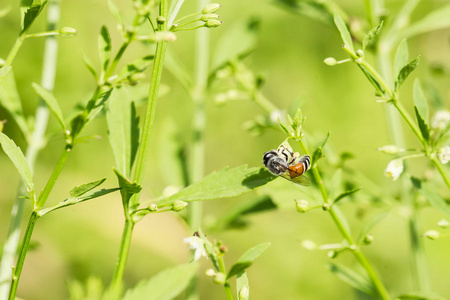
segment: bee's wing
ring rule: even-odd
[[[301,185],[305,186],[309,186],[311,184],[310,179],[303,175],[292,178],[290,177],[288,173],[283,173],[285,174],[281,174],[280,176],[288,180],[298,184]]]

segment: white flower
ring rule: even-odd
[[[403,160],[401,159],[396,159],[389,162],[389,163],[385,170],[385,176],[389,177],[393,177],[392,178],[394,181],[397,180],[403,171]]]
[[[437,154],[440,161],[444,164],[446,164],[450,159],[450,146],[446,145],[448,146],[442,147],[444,148],[439,149]]]
[[[431,126],[432,124],[432,128],[443,130],[447,125],[450,121],[450,112],[445,110],[441,110],[436,112],[432,119]]]
[[[207,258],[207,254],[204,245],[203,240],[199,237],[195,236],[191,236],[191,237],[184,238],[183,242],[188,244],[189,248],[189,250],[194,251],[194,261],[195,261],[199,260],[202,256]]]
[[[273,110],[270,114],[270,120],[273,122],[278,122],[279,120],[283,122],[284,121],[286,120],[286,111],[282,110]]]

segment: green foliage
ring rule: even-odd
[[[126,300],[171,300],[177,296],[185,289],[192,278],[197,272],[198,267],[197,264],[184,264],[163,271],[148,280],[144,280],[137,284],[134,288],[127,291],[123,299]]]
[[[96,187],[102,184],[106,179],[107,178],[103,178],[103,179],[78,186],[74,188],[69,192],[70,198],[76,198],[90,191]]]
[[[424,197],[430,201],[431,205],[432,205],[443,214],[448,219],[450,219],[450,209],[447,204],[445,200],[433,189],[427,184],[419,179],[414,177],[411,177],[411,181],[413,185]]]
[[[368,277],[358,272],[343,265],[335,263],[330,262],[327,267],[333,273],[340,279],[356,289],[373,296],[376,295],[375,288]]]
[[[311,0],[276,0],[276,3],[284,7],[287,11],[295,13],[309,18],[323,23],[330,26],[334,25],[333,18],[333,9],[330,5],[330,2],[326,2]]]
[[[420,60],[420,55],[415,59],[413,60],[403,67],[402,68],[399,73],[397,79],[395,83],[395,89],[398,90],[403,83],[407,78],[416,68]]]
[[[28,31],[29,28],[38,16],[46,4],[48,0],[32,0],[31,5],[29,5],[29,7],[25,12],[24,18],[23,20],[21,34],[23,34]],[[23,6],[25,5],[20,5]]]
[[[32,199],[30,200],[35,201],[34,196],[34,191],[33,174],[31,169],[23,153],[17,145],[7,136],[4,133],[0,132],[0,143],[4,151],[13,163],[16,168],[20,174],[27,187],[27,190],[31,193]]]
[[[340,33],[342,40],[347,48],[354,53],[355,51],[353,45],[352,38],[347,26],[338,12],[334,12],[334,22],[336,26]]]
[[[414,107],[417,120],[422,136],[423,137],[425,141],[429,141],[430,137],[429,127],[428,126],[418,110],[417,106]]]
[[[346,191],[340,194],[333,200],[333,204],[337,204],[340,201],[346,197],[347,197],[355,193],[361,189],[363,187],[359,187],[349,190]]]
[[[29,129],[26,118],[25,118],[19,94],[16,85],[13,72],[10,67],[6,68],[4,67],[0,69],[1,74],[3,71],[3,76],[0,74],[0,78],[4,79],[0,83],[0,105],[9,113],[11,117],[17,124],[26,138],[28,138],[29,134]]]
[[[36,83],[33,83],[32,85],[36,92],[45,102],[51,111],[57,119],[62,128],[65,133],[66,130],[63,115],[60,107],[57,100],[53,95],[52,93],[46,90],[42,87]]]
[[[227,275],[227,278],[230,278],[234,276],[243,272],[249,267],[251,266],[252,262],[264,252],[266,251],[271,244],[272,243],[266,242],[268,243],[263,243],[253,247],[246,251],[231,268]]]
[[[363,41],[363,46],[362,50],[364,51],[367,47],[372,48],[373,48],[375,44],[379,34],[381,30],[383,25],[383,20],[378,26],[370,30],[364,38]]]
[[[122,201],[125,212],[126,216],[127,215],[129,211],[130,201],[131,197],[135,194],[139,193],[141,191],[142,187],[138,184],[134,182],[132,182],[122,175],[118,170],[114,169],[114,171],[118,179]]]
[[[420,115],[423,119],[425,122],[425,124],[430,124],[429,121],[429,112],[428,103],[421,85],[420,81],[417,77],[414,82],[413,93],[413,97],[415,105]]]
[[[102,26],[98,42],[98,48],[101,67],[102,72],[106,72],[107,69],[111,59],[111,40],[108,29],[106,26]]]
[[[408,38],[420,34],[449,27],[450,27],[450,5],[445,5],[447,6],[440,7],[430,13],[423,18],[419,21],[409,26],[399,33],[403,37]]]
[[[207,176],[200,181],[189,186],[183,189],[179,192],[158,202],[158,206],[170,204],[177,200],[186,201],[185,202],[210,200],[236,196],[263,185],[276,178],[276,177],[263,168],[249,168],[245,165],[230,169],[226,168],[222,169]]]
[[[249,296],[247,295],[243,292],[243,287],[245,290],[245,288],[249,289],[249,283],[247,275],[247,274],[245,271],[238,274],[237,273],[236,283],[236,287],[238,298],[238,300],[249,300]]]
[[[405,39],[400,42],[400,43],[397,49],[394,64],[394,71],[397,77],[404,66],[407,65],[409,57],[409,53],[407,41]]]

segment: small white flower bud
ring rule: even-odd
[[[338,253],[336,250],[330,250],[327,254],[328,257],[332,259],[337,257]]]
[[[249,287],[248,285],[244,285],[239,292],[239,299],[248,299],[249,297]]]
[[[166,22],[166,19],[162,16],[158,16],[156,20],[157,20],[157,24],[162,25]]]
[[[385,176],[387,177],[391,177],[394,181],[397,180],[403,171],[403,160],[399,159],[395,159],[390,162],[385,170]]]
[[[354,61],[358,64],[360,64],[364,61],[363,60],[361,57],[357,59]]]
[[[77,32],[77,30],[71,27],[64,27],[60,29],[60,33],[62,37],[72,37],[76,36]]]
[[[442,162],[440,163],[447,164],[450,159],[450,146],[447,145],[442,148],[438,150],[437,154],[439,159]]]
[[[214,270],[210,268],[205,271],[206,276],[211,277],[215,276],[216,274],[215,270]]]
[[[214,275],[213,280],[214,283],[222,285],[225,284],[226,280],[226,275],[224,273],[220,272],[219,272]]]
[[[436,112],[432,119],[431,126],[432,128],[442,130],[445,128],[450,121],[450,112],[445,110],[441,110]]]
[[[308,201],[304,200],[296,200],[296,208],[298,212],[303,213],[307,212],[309,209],[309,205]]]
[[[450,225],[449,221],[445,219],[440,220],[437,224],[440,227],[444,229],[448,228]]]
[[[360,49],[356,51],[356,55],[359,57],[364,57],[364,53],[363,50]]]
[[[330,205],[328,203],[324,203],[322,206],[322,208],[324,211],[328,211],[330,209]]]
[[[177,38],[175,33],[168,31],[157,31],[156,33],[156,37],[155,39],[157,42],[162,41],[175,41],[176,39]]]
[[[434,230],[429,230],[423,234],[423,237],[426,237],[432,240],[434,240],[438,239],[440,234],[439,233],[438,231]]]
[[[307,250],[313,250],[317,249],[317,247],[316,243],[310,240],[305,240],[301,243],[304,249],[305,248]]]
[[[337,64],[337,60],[336,59],[332,57],[327,57],[329,58],[324,59],[324,61],[323,61],[326,65],[331,66],[333,66]]]
[[[219,17],[219,15],[215,14],[204,14],[206,15],[202,15],[201,19],[203,22],[207,22],[209,20],[217,20]]]
[[[362,241],[364,245],[369,245],[373,242],[373,238],[374,239],[372,235],[366,235],[363,240],[364,241]]]
[[[153,203],[149,205],[148,208],[150,211],[157,211],[158,210],[158,206],[155,204]]]
[[[202,13],[205,14],[210,14],[216,12],[221,6],[220,4],[216,3],[212,3],[207,5],[203,8]]]
[[[206,21],[204,26],[208,28],[213,28],[218,27],[221,23],[222,25],[222,21],[216,20],[208,20]]]
[[[180,200],[178,200],[174,202],[172,206],[172,210],[178,212],[182,210],[187,206],[188,206],[188,203]]]
[[[398,153],[403,151],[403,149],[396,147],[398,146],[392,145],[387,145],[377,148],[377,152],[378,151],[388,154],[398,154]]]

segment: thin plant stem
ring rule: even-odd
[[[22,221],[24,208],[27,200],[21,196],[27,193],[25,184],[21,182],[18,189],[18,195],[13,205],[9,230],[3,249],[0,266],[0,299],[6,299],[10,289],[10,279],[12,275],[12,271],[11,267],[17,252],[20,234],[20,226]],[[35,116],[34,129],[31,134],[31,138],[28,139],[29,143],[25,155],[31,170],[34,170],[36,158],[45,143],[44,138],[49,116],[49,110],[44,101],[40,99]],[[48,36],[45,40],[43,64],[41,84],[44,88],[50,91],[53,90],[55,79],[57,61],[58,41],[55,36]],[[47,30],[54,30],[57,26],[60,16],[60,0],[52,0],[48,2],[47,25]]]
[[[33,231],[35,224],[39,217],[37,212],[33,211],[31,215],[27,226],[18,257],[17,263],[14,267],[14,271],[12,279],[11,288],[9,295],[8,300],[15,300],[15,298],[20,277],[23,267],[26,256]]]
[[[227,300],[234,300],[234,298],[231,289],[228,279],[226,279],[224,285],[225,292],[226,294]],[[227,274],[225,265],[224,261],[223,256],[219,256],[218,259],[219,266],[220,272],[224,273],[222,274]]]
[[[116,264],[110,289],[112,294],[112,299],[119,299],[122,287],[122,281],[129,252],[131,244],[133,230],[134,226],[134,222],[128,218],[125,222],[124,230],[123,231],[120,249],[117,264]]]
[[[334,207],[330,205],[331,201],[328,195],[319,171],[316,165],[311,166],[313,176],[318,186],[322,196],[324,203],[329,205],[328,211],[333,221],[341,234],[350,246],[356,246],[354,241],[350,234],[344,225],[344,221],[340,219],[343,217],[339,215],[336,212]],[[386,300],[390,299],[389,294],[370,263],[361,251],[357,248],[352,251],[352,252],[355,257],[361,265],[366,271],[368,275],[375,287],[379,295],[382,299]],[[298,139],[299,144],[305,154],[310,154],[305,144],[302,139]]]
[[[19,50],[23,43],[26,38],[26,35],[22,34],[16,40],[14,44],[5,61],[5,63],[2,68],[6,67],[11,66],[11,65]]]
[[[156,109],[156,104],[162,73],[167,43],[167,41],[161,41],[157,43],[154,63],[153,67],[150,87],[146,114],[145,116],[142,134],[136,162],[136,167],[133,179],[134,182],[141,183],[143,178],[146,160],[148,155],[148,151],[150,146],[150,135]],[[125,226],[122,237],[118,260],[114,273],[110,289],[114,298],[117,299],[120,293],[125,268],[131,243],[132,234],[134,226],[134,222],[128,217],[126,217]],[[167,18],[167,0],[162,0],[160,4],[160,15],[165,18]],[[139,201],[139,193],[131,198],[131,204],[138,203]],[[164,24],[159,25],[159,30],[165,31],[168,25]],[[125,216],[130,216],[129,211],[125,211]],[[124,209],[130,209],[129,207]]]
[[[442,177],[445,183],[450,190],[450,180],[449,176],[445,170],[444,169],[442,165],[438,160],[436,157],[432,157],[431,160],[436,167],[438,171]]]

